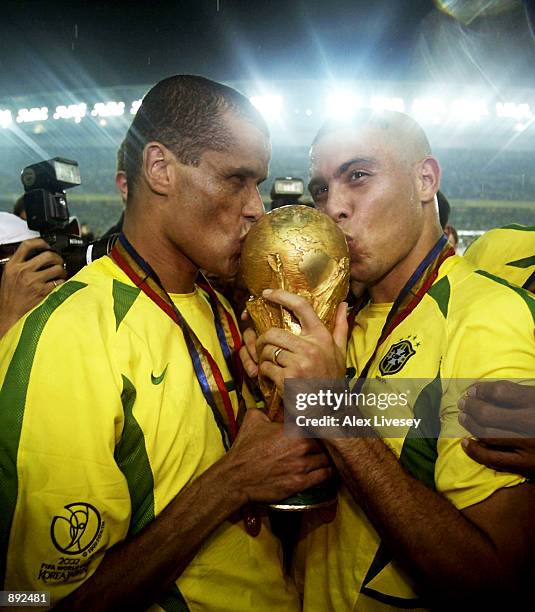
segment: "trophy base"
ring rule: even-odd
[[[335,481],[319,485],[298,493],[278,502],[267,505],[268,508],[279,511],[298,512],[311,510],[328,506],[333,504],[337,498],[337,483]]]

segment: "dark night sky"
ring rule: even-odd
[[[485,17],[465,27],[437,10],[432,0],[343,0],[250,1],[222,0],[209,0],[162,2],[54,2],[6,0],[2,4],[0,70],[0,97],[66,89],[152,83],[169,74],[183,72],[199,73],[219,80],[250,79],[323,79],[327,77],[392,80],[415,80],[496,81],[516,85],[535,85],[532,67],[535,60],[535,44],[521,6],[497,17]]]

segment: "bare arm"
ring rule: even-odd
[[[527,484],[501,489],[483,501],[461,510],[440,494],[428,488],[406,471],[389,448],[380,438],[325,439],[327,448],[353,497],[361,506],[379,534],[394,556],[415,579],[422,593],[431,592],[432,596],[464,601],[473,596],[504,596],[522,582],[528,570],[533,571],[535,558],[535,528],[532,517],[535,506],[535,485]],[[301,322],[304,332],[299,338],[280,330],[269,330],[258,339],[257,350],[260,357],[260,371],[274,381],[282,391],[285,378],[335,378],[341,374],[339,353],[343,345],[343,320],[339,318],[332,337],[322,329],[309,304],[302,299],[282,291],[276,291],[268,299],[290,308]],[[283,348],[277,360],[281,367],[274,364],[271,359],[275,347]]]
[[[97,610],[136,609],[146,607],[158,599],[182,573],[206,538],[224,521],[239,510],[247,501],[275,501],[320,482],[329,475],[328,459],[312,441],[289,439],[282,432],[282,426],[271,422],[259,410],[249,410],[235,444],[227,454],[178,495],[158,517],[138,535],[117,545],[108,551],[94,575],[55,608],[60,611],[73,610]]]
[[[535,485],[528,484],[500,490],[484,501],[460,511],[441,495],[429,489],[405,471],[389,448],[380,439],[333,439],[326,442],[333,459],[352,495],[364,509],[369,519],[394,556],[416,580],[422,591],[453,599],[462,599],[476,594],[503,595],[514,585],[527,564],[533,569],[535,549],[535,531],[531,517],[535,503]]]

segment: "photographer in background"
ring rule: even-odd
[[[13,208],[13,214],[22,219],[25,220],[27,219],[25,208],[24,198],[24,194],[17,199]]]
[[[54,289],[62,283],[65,276],[62,259],[57,253],[53,252],[45,241],[39,237],[39,233],[28,229],[27,222],[10,213],[0,211],[0,338],[24,315],[38,304]]]

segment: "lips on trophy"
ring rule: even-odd
[[[349,288],[349,257],[347,244],[342,231],[328,216],[315,209],[301,205],[280,207],[262,217],[249,232],[243,247],[241,257],[241,274],[251,294],[246,306],[258,336],[272,327],[287,329],[298,336],[301,332],[299,322],[290,311],[283,307],[269,302],[262,297],[263,289],[284,289],[307,299],[312,305],[319,318],[332,331],[337,307],[347,296]],[[259,382],[266,404],[270,420],[283,421],[282,400],[273,383],[268,379],[260,377]]]

